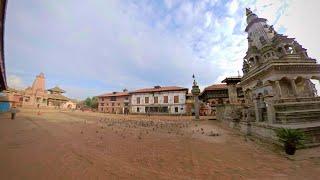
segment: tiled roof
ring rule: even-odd
[[[227,85],[225,84],[214,84],[210,86],[209,86],[204,89],[204,91],[207,90],[216,90],[223,89],[227,89]]]
[[[66,101],[70,100],[70,99],[60,94],[49,94],[48,97],[50,99],[62,100]]]
[[[146,88],[140,89],[130,92],[131,93],[147,93],[158,92],[173,91],[188,91],[188,88],[179,87],[175,86],[164,86],[166,87],[162,87]]]
[[[120,96],[129,96],[129,93],[127,92],[114,92],[112,93],[108,93],[97,96],[100,97],[110,97],[113,96],[111,97]]]
[[[241,76],[229,76],[231,77],[227,77],[221,82],[223,83],[236,82],[237,83],[241,81]]]
[[[64,93],[66,92],[57,86],[53,87],[55,88],[48,89],[48,91],[57,92]]]

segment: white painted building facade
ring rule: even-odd
[[[138,114],[178,114],[186,114],[186,95],[188,91],[188,88],[173,87],[167,88],[169,87],[160,87],[156,86],[158,87],[147,89],[139,90],[131,93],[131,113]]]

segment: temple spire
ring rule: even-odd
[[[252,12],[250,8],[246,8],[247,23],[249,24],[254,20],[259,18],[256,14]]]
[[[32,88],[33,92],[40,91],[45,91],[45,78],[44,73],[40,73],[40,74],[36,76],[36,78],[33,83]]]
[[[252,14],[252,12],[250,8],[246,8],[246,14],[247,16],[251,14]]]

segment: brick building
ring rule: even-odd
[[[130,110],[129,108],[130,100],[130,96],[127,90],[126,89],[122,91],[124,92],[115,92],[103,94],[99,96],[98,97],[98,111],[101,112],[109,113],[122,114],[128,114]]]
[[[229,94],[230,89],[227,85],[226,83],[222,83],[218,84],[214,84],[205,88],[201,93],[198,98],[203,102],[203,107],[202,105],[200,111],[202,115],[215,115],[216,110],[216,106],[219,104],[226,104],[230,103],[229,98]],[[235,95],[237,98],[237,102],[240,103],[242,102],[244,97],[243,94],[241,86],[239,84],[235,84],[235,87],[236,91]]]

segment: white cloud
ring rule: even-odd
[[[239,4],[237,0],[233,0],[227,4],[228,11],[230,15],[231,15],[235,14],[239,7]]]
[[[10,88],[21,89],[25,87],[25,85],[21,77],[14,75],[9,75],[7,78],[8,85]]]
[[[236,25],[236,22],[234,18],[227,17],[224,19],[224,23],[225,25],[223,31],[226,33],[223,33],[227,36],[232,34]]]
[[[226,6],[216,0],[204,0],[200,1],[188,0],[164,0],[164,7],[160,8],[154,1],[122,1],[116,0],[84,2],[66,1],[62,7],[60,2],[53,0],[48,0],[35,3],[18,3],[14,1],[9,4],[6,28],[6,50],[7,66],[9,74],[19,74],[20,80],[25,80],[24,74],[36,74],[43,70],[46,74],[48,83],[52,85],[57,84],[65,86],[70,96],[76,97],[94,95],[103,91],[115,91],[124,88],[133,89],[157,84],[164,85],[180,85],[190,87],[192,81],[191,76],[195,72],[201,86],[218,82],[224,77],[230,75],[237,75],[237,71],[242,69],[242,59],[247,49],[247,36],[244,30],[246,24],[245,7],[251,7],[258,15],[276,23],[275,28],[285,27],[290,37],[296,37],[299,43],[309,50],[310,57],[320,58],[317,43],[319,22],[314,19],[319,16],[317,3],[289,0],[283,1],[279,0],[263,1],[244,0],[232,1]],[[19,80],[15,80],[15,84],[19,84]]]
[[[277,24],[276,28],[283,27],[286,29],[285,34],[292,38],[296,38],[297,42],[301,44],[304,48],[308,49],[308,53],[310,57],[316,58],[319,62],[320,57],[319,44],[320,39],[319,35],[320,21],[316,18],[319,17],[319,11],[320,1],[306,1],[292,0],[286,10],[284,14],[280,18]]]
[[[212,23],[212,12],[209,11],[205,13],[205,18],[206,18],[204,26],[204,28],[208,28]]]

